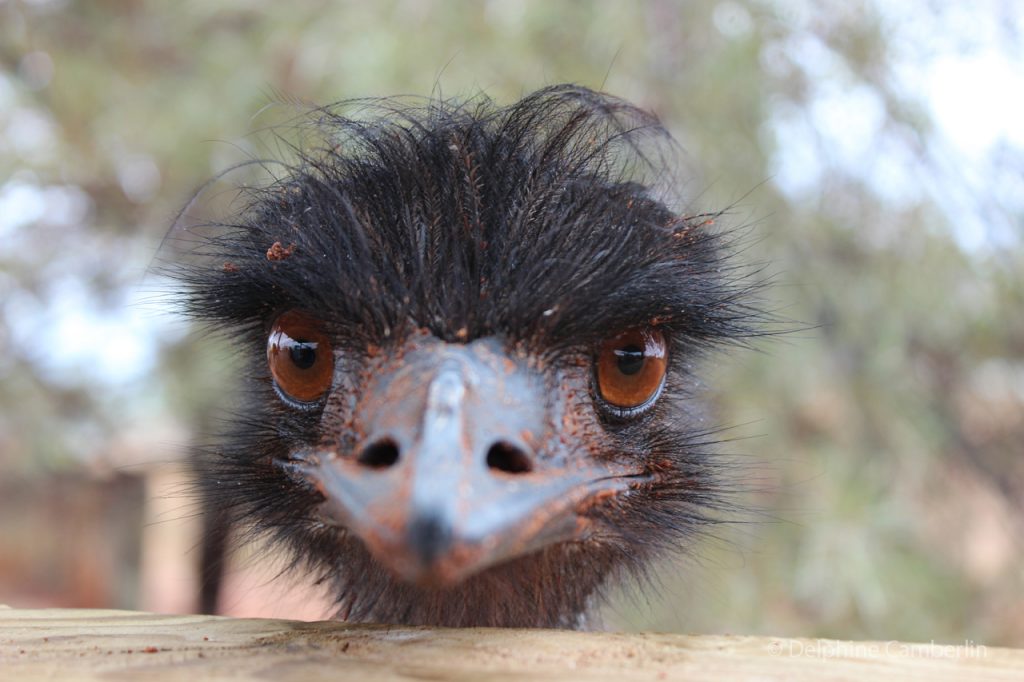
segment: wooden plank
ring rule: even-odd
[[[890,680],[965,681],[1024,681],[1024,651],[992,647],[912,645],[895,642],[856,642],[740,636],[701,636],[650,634],[583,633],[543,630],[451,629],[195,616],[167,616],[125,611],[45,609],[23,610],[0,607],[0,681],[49,679],[90,681],[179,680],[198,682],[215,679],[299,681],[336,680],[437,680],[441,681],[540,680],[714,680],[720,682]]]

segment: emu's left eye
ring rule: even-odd
[[[602,398],[612,407],[630,411],[643,406],[657,396],[664,382],[667,366],[667,348],[665,338],[661,331],[651,328],[627,330],[605,341],[600,348],[596,364],[597,387]]]
[[[271,373],[279,389],[289,397],[301,402],[311,402],[320,399],[327,391],[331,384],[333,373],[333,356],[329,339],[318,321],[308,314],[296,311],[289,311],[280,315],[275,321],[268,339],[267,356]]]

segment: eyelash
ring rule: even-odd
[[[325,405],[327,394],[317,400],[306,402],[297,400],[284,392],[275,380],[271,377],[270,381],[276,394],[283,404],[292,409],[303,412],[313,412],[319,410]]]
[[[612,405],[602,397],[597,385],[596,375],[591,379],[593,393],[595,400],[603,414],[612,421],[624,423],[632,421],[650,412],[661,396],[667,382],[667,372],[659,386],[647,401],[637,406],[626,408]]]

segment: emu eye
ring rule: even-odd
[[[322,397],[330,386],[333,373],[333,355],[329,341],[320,323],[309,314],[290,310],[282,314],[276,319],[268,338],[267,355],[270,371],[279,389],[289,397],[301,402],[312,402]]]
[[[667,349],[664,334],[656,329],[646,328],[628,330],[605,341],[600,348],[596,364],[597,386],[601,396],[611,407],[629,411],[641,407],[657,396],[663,384],[667,366]]]

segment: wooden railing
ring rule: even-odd
[[[645,680],[778,681],[908,680],[963,682],[997,680],[1024,681],[1024,650],[989,647],[969,642],[956,646],[894,642],[860,642],[743,636],[589,633],[542,630],[450,629],[194,616],[167,616],[125,611],[45,609],[25,610],[0,607],[0,681],[39,680],[274,680],[283,682],[317,680]]]

